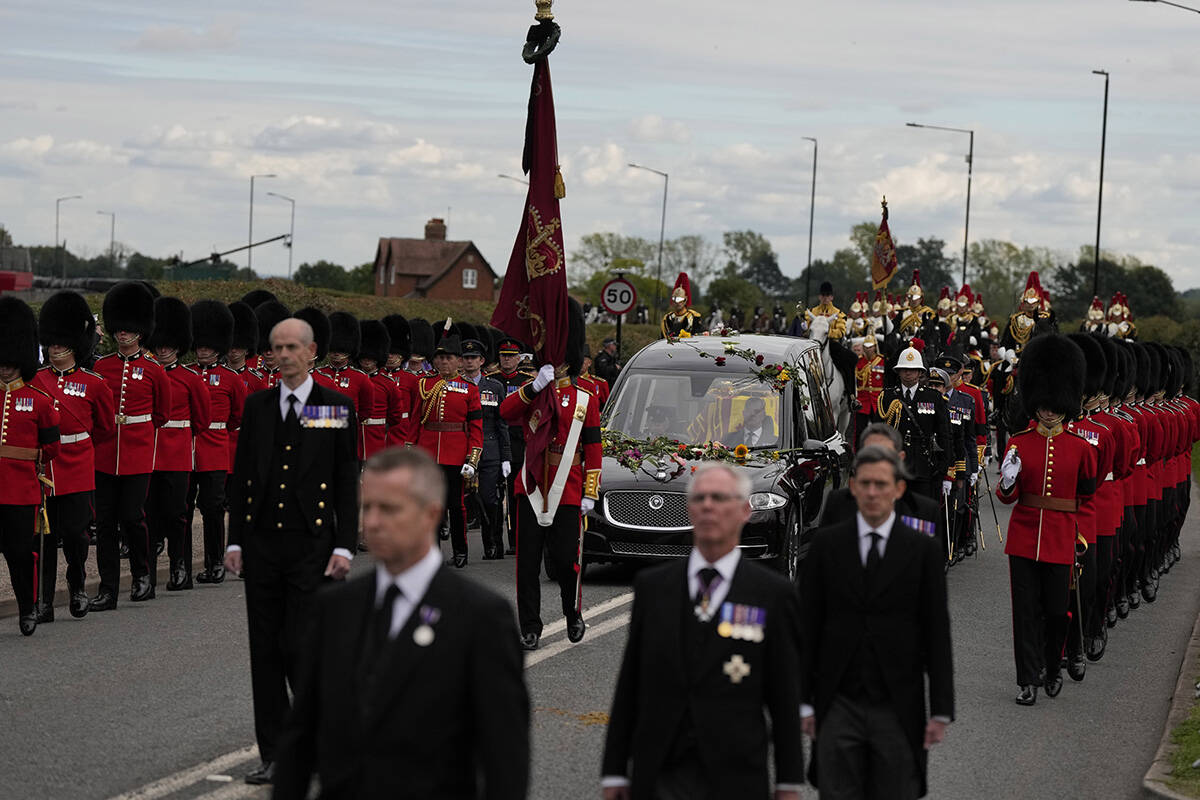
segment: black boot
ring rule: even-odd
[[[54,621],[54,610],[53,605],[46,603],[38,603],[36,607],[36,618],[38,624],[51,623]]]
[[[1036,703],[1037,695],[1037,687],[1032,685],[1023,685],[1015,699],[1016,704],[1024,706],[1031,706]]]
[[[86,616],[90,608],[90,602],[86,593],[81,589],[71,591],[69,609],[71,616],[78,619]]]
[[[149,575],[133,578],[131,586],[130,599],[133,602],[141,602],[156,598],[155,588],[151,583]]]

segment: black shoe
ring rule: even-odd
[[[1122,620],[1128,618],[1131,609],[1129,597],[1126,595],[1122,595],[1117,598],[1115,605],[1115,612],[1117,617]]]
[[[275,766],[273,762],[264,761],[260,766],[245,776],[244,783],[252,785],[268,785],[273,784],[275,770]]]
[[[444,525],[439,528],[439,540],[444,541],[449,540],[449,529]]]
[[[161,556],[164,551],[165,547],[165,540],[160,540],[156,542],[155,549],[155,556]]]
[[[215,584],[222,584],[226,577],[226,571],[224,565],[219,563],[209,568],[209,573],[210,583]]]
[[[527,633],[521,635],[521,645],[524,650],[530,651],[537,650],[539,645],[540,634],[534,633]]]
[[[1067,672],[1073,681],[1080,682],[1084,679],[1086,671],[1086,660],[1084,654],[1081,652],[1072,655],[1068,661]]]
[[[119,554],[121,559],[128,559],[130,555],[129,547],[122,541],[119,546]]]
[[[1115,627],[1118,617],[1116,605],[1115,604],[1110,606],[1106,610],[1106,617],[1105,621],[1107,629]]]
[[[117,606],[117,599],[115,593],[102,590],[89,601],[88,608],[90,612],[99,612],[111,610],[115,610]]]
[[[1063,685],[1063,678],[1061,672],[1057,671],[1043,683],[1045,694],[1049,697],[1054,698],[1061,692]]]
[[[194,577],[194,583],[207,584],[212,583],[210,572],[207,568],[197,573]]]
[[[194,588],[192,578],[185,566],[182,563],[171,571],[171,577],[166,586],[167,591],[175,591],[190,590]]]
[[[1153,603],[1156,599],[1157,592],[1156,583],[1152,580],[1144,582],[1141,588],[1141,597],[1148,603]]]
[[[504,551],[504,555],[511,556],[516,555],[516,549],[513,547],[507,547]]]
[[[452,564],[457,569],[461,569],[467,566],[469,556],[465,553],[456,553],[453,555]]]
[[[1037,695],[1037,687],[1032,685],[1023,685],[1015,699],[1016,704],[1024,706],[1031,706],[1036,703]]]
[[[23,636],[31,636],[36,630],[38,622],[36,611],[28,614],[24,614],[19,617],[19,629]]]
[[[1108,638],[1107,627],[1101,626],[1099,634],[1089,638],[1088,644],[1086,650],[1086,656],[1089,661],[1096,662],[1102,659],[1106,649]]]
[[[89,610],[89,598],[83,590],[79,590],[71,592],[69,605],[69,609],[71,616],[78,619],[86,616]]]
[[[155,598],[155,587],[151,584],[149,576],[148,575],[133,578],[130,593],[130,598],[131,602],[140,602],[149,600]]]
[[[1139,592],[1136,589],[1127,596],[1128,605],[1131,610],[1135,610],[1141,606],[1141,597]]]
[[[567,638],[572,643],[578,643],[584,636],[586,629],[586,624],[580,615],[567,623]]]
[[[36,620],[38,624],[51,623],[54,621],[54,609],[52,605],[44,603],[38,603],[36,610]]]
[[[482,560],[494,560],[498,557],[494,548],[489,546],[485,548],[482,556]]]

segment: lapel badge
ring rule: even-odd
[[[734,654],[723,665],[722,669],[725,675],[729,677],[732,684],[739,684],[747,676],[751,673],[751,666],[746,662],[741,654]]]
[[[413,633],[413,642],[420,647],[426,647],[433,643],[435,636],[433,625],[440,619],[441,613],[439,609],[423,604],[418,610],[418,616],[420,623]]]

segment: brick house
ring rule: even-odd
[[[433,218],[426,223],[424,239],[383,237],[379,239],[374,265],[374,293],[378,296],[420,298],[447,300],[477,300],[495,302],[499,278],[472,241],[446,241],[447,226],[442,218]]]

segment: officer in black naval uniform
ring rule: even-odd
[[[949,465],[951,439],[949,413],[946,402],[941,393],[920,384],[920,378],[926,372],[920,351],[910,347],[899,353],[894,369],[900,378],[900,386],[889,387],[880,393],[871,421],[882,421],[897,429],[903,440],[907,467],[912,476],[908,483],[912,490],[936,500],[940,497],[941,479]]]
[[[603,379],[612,387],[620,373],[621,366],[617,361],[617,341],[610,337],[602,340],[601,349],[594,357],[592,373],[596,376]]]
[[[262,765],[245,778],[247,783],[262,784],[273,781],[276,748],[289,707],[288,685],[295,689],[297,662],[309,644],[312,596],[327,577],[338,581],[348,573],[358,534],[358,497],[357,422],[350,398],[315,382],[307,369],[317,350],[310,324],[299,319],[287,319],[276,325],[270,336],[281,381],[273,388],[247,398],[234,466],[226,568],[243,576],[245,583],[256,734]]]
[[[511,337],[504,337],[497,342],[498,365],[497,370],[489,374],[504,386],[504,398],[515,392],[535,377],[534,371],[520,365],[521,341]],[[515,555],[516,551],[515,533],[518,504],[514,497],[514,479],[506,475],[505,487],[507,510],[508,545],[503,555]],[[521,470],[525,456],[525,444],[522,426],[507,426],[510,451],[510,462],[516,470]]]
[[[476,492],[486,517],[480,519],[485,560],[502,559],[504,555],[502,512],[500,489],[500,477],[508,478],[512,470],[512,460],[509,427],[499,415],[499,404],[506,395],[505,385],[495,377],[482,374],[481,369],[487,358],[486,346],[480,340],[468,339],[462,342],[463,360],[462,377],[476,384],[479,391],[482,410],[483,447],[476,479]]]

